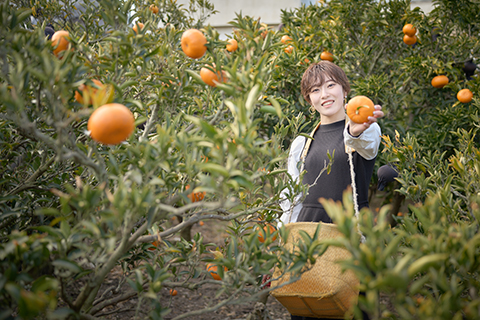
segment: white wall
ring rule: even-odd
[[[242,13],[243,16],[250,16],[256,18],[260,18],[260,22],[276,27],[280,24],[281,9],[293,9],[301,6],[302,3],[309,3],[313,0],[210,0],[210,1],[218,12],[210,17],[205,23],[210,24],[216,28],[221,35],[221,38],[226,38],[225,34],[231,33],[232,28],[228,23],[236,17],[235,13]],[[177,3],[182,4],[188,7],[189,0],[178,0]]]
[[[281,21],[281,9],[293,9],[299,7],[303,4],[307,4],[316,3],[316,0],[209,0],[214,6],[218,13],[211,16],[206,22],[216,28],[220,34],[221,38],[225,39],[227,34],[231,33],[232,28],[228,23],[236,17],[235,13],[242,13],[243,17],[247,15],[256,18],[260,18],[262,23],[265,23],[273,27],[277,27]],[[411,0],[411,7],[414,8],[418,6],[426,13],[430,12],[433,9],[431,0]],[[188,6],[189,0],[178,0],[177,3]]]

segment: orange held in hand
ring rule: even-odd
[[[89,118],[87,127],[90,132],[90,136],[96,141],[103,144],[112,145],[118,144],[125,140],[130,136],[134,129],[134,124],[135,120],[131,111],[124,105],[116,103],[110,103],[100,107],[93,112]]]
[[[238,48],[238,44],[236,40],[234,39],[230,39],[228,40],[229,44],[226,45],[226,47],[227,51],[232,52],[236,51]]]
[[[327,60],[331,62],[335,61],[334,60],[332,53],[328,52],[329,51],[324,51],[323,53],[322,51],[321,57],[320,55],[321,60]]]
[[[449,80],[447,76],[443,75],[439,75],[439,76],[434,77],[431,82],[432,86],[436,88],[442,88],[449,83]]]
[[[404,34],[410,36],[408,37],[413,37],[416,33],[416,28],[411,24],[405,24],[402,30]]]
[[[346,108],[347,114],[351,121],[355,123],[361,123],[368,122],[368,117],[373,116],[374,108],[374,104],[372,100],[365,96],[360,95],[353,98],[349,101]]]
[[[55,56],[59,57],[59,54],[64,51],[67,50],[70,43],[70,39],[69,32],[64,30],[59,30],[54,33],[51,39],[52,41],[53,52]]]
[[[181,41],[181,46],[184,53],[189,57],[195,59],[201,58],[205,53],[207,49],[205,45],[207,42],[206,38],[202,32],[196,29],[189,29],[182,34]]]
[[[471,101],[473,97],[473,93],[468,89],[461,89],[457,94],[457,98],[460,102],[465,103],[467,103]]]
[[[265,241],[264,235],[263,233],[264,230],[266,237],[271,237],[271,236],[276,230],[274,226],[269,223],[263,227],[263,231],[260,227],[257,227],[258,233],[258,238],[261,243],[264,243]],[[272,241],[275,241],[277,237],[275,234],[272,238]]]

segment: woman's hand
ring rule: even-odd
[[[384,111],[383,113],[382,108],[379,104],[374,106],[375,111],[373,113],[373,118],[372,116],[368,117],[369,122],[360,123],[360,124],[352,122],[351,120],[349,123],[349,132],[351,136],[356,137],[357,137],[367,129],[369,128],[371,124],[377,122],[377,119],[382,118],[384,115]]]

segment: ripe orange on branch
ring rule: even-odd
[[[87,127],[90,132],[90,136],[96,141],[103,144],[112,145],[118,144],[127,139],[132,133],[134,129],[134,124],[135,120],[132,112],[124,105],[116,103],[111,103],[102,106],[95,110],[89,118]]]
[[[333,54],[327,51],[323,51],[325,52],[322,52],[321,57],[320,55],[321,60],[327,60],[331,62],[333,62],[334,61]]]
[[[212,263],[208,263],[210,264],[207,264],[206,269],[215,280],[222,280],[222,279],[218,273],[218,267]],[[227,268],[225,267],[223,267],[225,272],[227,271]]]
[[[263,227],[263,231],[261,227],[257,227],[258,233],[258,238],[261,243],[265,243],[265,239],[263,233],[264,231],[266,236],[267,237],[271,237],[272,237],[272,239],[272,241],[275,241],[277,237],[275,234],[273,237],[272,236],[272,234],[276,231],[276,229],[272,224],[268,223]]]
[[[203,81],[208,85],[214,87],[216,87],[217,83],[221,83],[224,82],[225,76],[222,72],[218,72],[216,73],[209,69],[205,67],[202,67],[200,71],[200,76]]]
[[[283,37],[282,35],[281,42],[284,44],[288,44],[286,43],[292,42],[292,38],[290,36],[286,35],[284,35]]]
[[[290,45],[283,50],[288,54],[292,53],[294,48],[292,45]]]
[[[406,33],[403,38],[403,42],[408,45],[412,45],[416,43],[417,41],[417,37],[415,35],[411,36],[407,35]]]
[[[461,89],[457,94],[457,98],[460,102],[465,103],[467,103],[471,101],[473,97],[473,93],[468,89]]]
[[[150,11],[155,14],[158,14],[159,10],[158,6],[157,6],[153,4],[151,4],[149,8]]]
[[[189,57],[195,59],[201,58],[205,53],[207,49],[205,45],[207,42],[206,38],[202,32],[196,29],[189,29],[182,34],[181,41],[181,47],[184,53]]]
[[[234,39],[230,39],[228,40],[229,44],[226,45],[226,47],[227,51],[232,52],[236,51],[238,48],[238,42]]]
[[[374,108],[374,104],[372,100],[365,96],[360,95],[353,98],[349,101],[346,108],[347,114],[351,121],[355,123],[361,123],[368,122],[368,117],[373,115]]]
[[[176,296],[178,293],[176,289],[170,289],[170,291],[169,292],[171,296]]]
[[[410,36],[408,37],[413,37],[416,33],[416,28],[411,24],[405,24],[402,30],[404,34]]]
[[[195,193],[193,192],[189,194],[188,195],[187,197],[191,200],[192,204],[194,202],[202,201],[204,198],[206,194],[206,192],[197,192]],[[189,190],[190,189],[190,185],[187,185],[185,188],[185,190]]]
[[[95,86],[82,84],[77,88],[79,89],[75,91],[75,97],[74,95],[75,100],[81,104],[84,104],[85,101],[83,97],[84,95],[88,97],[86,101],[88,105],[94,104],[93,103],[93,96],[97,93],[99,89],[103,88],[103,83],[96,79],[91,79]]]
[[[59,57],[59,54],[64,51],[67,50],[70,43],[70,39],[69,32],[64,30],[59,30],[54,33],[51,39],[52,41],[53,52],[55,56]]]
[[[134,32],[138,34],[139,33],[139,29],[137,28],[140,28],[140,31],[144,29],[144,24],[140,22],[136,22],[132,29],[133,29]]]
[[[434,77],[431,82],[432,86],[436,88],[442,88],[449,83],[449,80],[447,76],[443,75],[439,75]]]

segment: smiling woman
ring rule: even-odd
[[[344,190],[352,188],[356,213],[363,207],[368,207],[368,191],[380,142],[381,131],[376,120],[384,115],[380,106],[374,106],[375,110],[372,116],[367,116],[367,120],[362,123],[352,122],[346,115],[344,106],[346,97],[350,90],[349,82],[344,71],[336,65],[328,61],[322,61],[310,66],[305,72],[301,81],[301,91],[303,96],[320,115],[320,121],[311,134],[313,139],[307,139],[303,136],[296,137],[291,146],[288,161],[288,172],[294,179],[298,179],[302,170],[306,171],[302,181],[309,188],[307,196],[300,195],[290,195],[285,189],[282,193],[284,200],[281,205],[284,212],[281,218],[283,225],[298,222],[321,222],[335,227],[331,218],[319,201],[320,198],[342,201]],[[327,309],[324,314],[319,310],[310,316],[329,316]],[[294,315],[299,313],[292,311],[292,320],[311,319]],[[329,174],[323,174],[328,164]],[[293,203],[289,200],[292,196],[296,199]],[[333,163],[330,162],[333,154]]]

